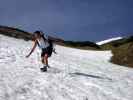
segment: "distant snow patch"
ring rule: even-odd
[[[98,45],[102,45],[116,40],[122,39],[122,37],[116,37],[114,38],[113,38],[102,41],[95,43]]]

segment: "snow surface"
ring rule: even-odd
[[[112,55],[110,51],[88,51],[76,49],[69,48],[60,46],[56,46],[56,50],[58,54],[53,54],[53,56],[49,59],[49,63],[51,67],[46,73],[42,73],[39,68],[42,66],[40,62],[39,56],[40,52],[37,50],[32,54],[30,58],[25,58],[25,56],[29,51],[33,42],[26,42],[22,40],[15,39],[0,35],[0,100],[133,100],[133,69],[128,68],[109,63],[110,58]]]
[[[111,42],[117,40],[122,39],[122,37],[117,37],[109,39],[102,41],[96,43],[96,44],[101,45]]]

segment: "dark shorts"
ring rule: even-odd
[[[46,56],[44,55],[47,54],[49,58],[52,54],[52,51],[50,47],[46,47],[48,48],[42,49],[41,56],[42,57]]]

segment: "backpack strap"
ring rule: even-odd
[[[43,34],[42,37],[44,41],[48,41],[48,38],[46,39]]]
[[[50,51],[52,55],[52,52],[56,53],[53,43],[53,41],[47,37],[46,39],[43,34],[42,37],[44,40],[45,42],[46,40],[49,44],[49,47],[47,47],[51,50]],[[37,44],[40,48],[40,45],[37,40]]]
[[[39,43],[38,44],[38,39],[37,42],[38,47],[42,48],[41,47]]]
[[[46,40],[49,44],[49,49],[50,47],[53,51],[53,41],[47,37],[46,39],[43,34],[42,37],[44,40],[45,42]]]

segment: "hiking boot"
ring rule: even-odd
[[[40,68],[40,69],[42,72],[46,72],[47,70],[47,66],[42,67],[44,68]]]
[[[47,64],[47,68],[50,68],[49,64],[48,66]]]

